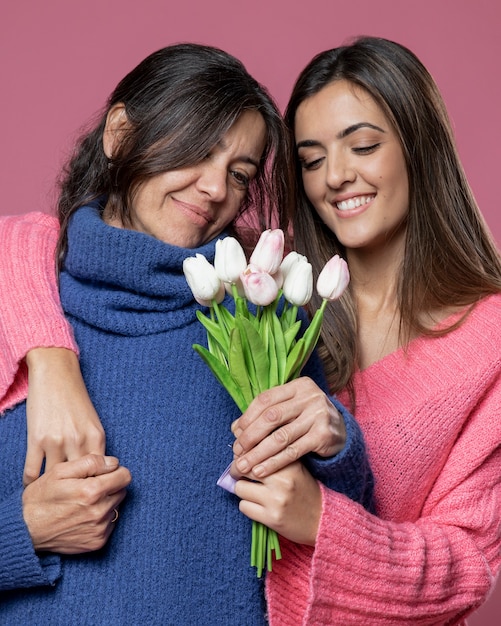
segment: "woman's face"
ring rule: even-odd
[[[238,119],[221,140],[209,153],[203,161],[191,166],[181,167],[155,176],[141,185],[135,195],[131,209],[132,229],[149,234],[167,243],[181,247],[194,248],[206,243],[221,233],[236,216],[247,193],[249,182],[256,176],[266,140],[266,127],[263,117],[257,111],[246,111]],[[122,227],[116,220],[107,219],[111,225]]]
[[[404,231],[409,201],[408,178],[405,161],[399,140],[387,117],[368,92],[344,79],[330,84],[314,95],[303,101],[297,110],[295,121],[295,139],[302,170],[303,182],[306,194],[321,218],[347,249],[374,248],[385,244],[389,237]]]

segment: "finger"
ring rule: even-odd
[[[233,449],[234,453],[239,456],[247,452],[253,448],[259,443],[284,424],[293,420],[298,416],[298,408],[296,403],[287,401],[283,401],[264,408],[260,414],[254,417],[253,421],[240,431],[234,444]]]
[[[243,474],[250,472],[260,478],[271,473],[276,470],[289,464],[308,452],[311,448],[308,423],[297,420],[286,425],[274,431],[248,452],[236,460],[236,469]]]
[[[50,444],[46,446],[45,455],[45,471],[48,471],[57,464],[61,463],[68,460],[64,448],[56,444]]]
[[[105,454],[106,442],[105,432],[103,428],[98,429],[90,435],[88,441],[85,452],[104,455]]]
[[[65,443],[66,458],[60,460],[74,460],[79,458],[88,454],[94,454],[104,456],[105,450],[105,441],[104,430],[94,430],[85,436],[76,436],[68,439]]]
[[[35,480],[40,476],[41,469],[44,458],[44,453],[39,446],[33,446],[28,443],[25,463],[23,473],[23,485],[25,487]]]
[[[126,492],[126,488],[130,484],[132,479],[129,470],[122,466],[112,473],[102,475],[98,477],[102,486],[103,491],[112,496],[120,502],[125,496]]]
[[[237,421],[238,428],[244,431],[255,421],[262,416],[263,412],[275,405],[291,399],[293,397],[294,385],[287,383],[263,392],[256,397],[251,403],[247,409]]]
[[[116,471],[119,467],[119,460],[115,457],[90,454],[84,456],[64,463],[57,464],[57,477],[61,479],[70,478],[86,478],[94,476],[98,476]]]

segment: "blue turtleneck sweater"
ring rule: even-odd
[[[133,477],[114,532],[106,546],[98,552],[68,557],[35,554],[22,518],[20,487],[26,446],[25,403],[20,404],[0,419],[0,520],[0,624],[80,625],[113,624],[256,626],[266,623],[262,584],[249,564],[251,521],[238,512],[238,499],[217,486],[215,482],[232,457],[230,423],[240,415],[232,400],[192,348],[193,343],[206,344],[205,331],[195,317],[197,306],[182,272],[182,260],[198,252],[213,260],[215,241],[195,250],[172,247],[144,234],[110,227],[102,221],[97,207],[85,207],[76,212],[70,223],[68,252],[61,278],[61,300],[80,347],[82,373],[107,435],[107,453],[117,456]],[[360,431],[350,415],[344,412],[349,436],[343,453],[329,460],[308,459],[309,468],[327,484],[367,504],[371,495],[371,482]],[[310,360],[308,373],[325,388],[317,359]]]

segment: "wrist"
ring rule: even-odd
[[[55,366],[62,366],[67,370],[68,368],[79,367],[78,357],[71,349],[56,347],[38,347],[30,350],[26,353],[25,360],[30,374],[40,371],[51,369]]]

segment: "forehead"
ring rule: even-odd
[[[324,132],[328,129],[335,133],[341,132],[345,129],[363,122],[367,122],[389,130],[390,124],[383,110],[366,89],[345,80],[340,80],[328,84],[315,94],[304,100],[298,107],[295,118],[295,136],[312,133]]]
[[[225,134],[217,145],[224,150],[230,150],[242,156],[242,158],[249,157],[254,160],[259,161],[266,145],[267,133],[267,129],[265,121],[262,115],[256,110],[249,110],[243,112]]]

